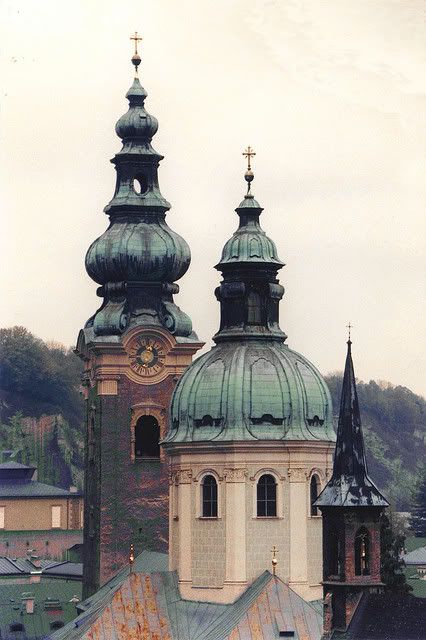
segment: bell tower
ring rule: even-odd
[[[389,504],[368,476],[355,378],[351,352],[351,341],[349,336],[347,354],[342,389],[334,463],[332,477],[314,504],[321,510],[323,523],[323,573],[325,638],[329,638],[333,630],[346,631],[363,593],[379,591],[383,588],[380,573],[381,548],[380,543],[380,515]]]
[[[85,362],[84,384],[86,403],[85,511],[84,518],[84,598],[94,592],[126,563],[130,545],[134,544],[136,552],[146,549],[166,550],[168,537],[168,482],[167,463],[159,446],[168,429],[167,420],[170,398],[177,381],[191,361],[194,354],[202,345],[193,331],[190,318],[175,305],[173,297],[179,290],[176,281],[184,275],[190,265],[190,251],[186,242],[166,224],[165,215],[171,207],[161,194],[158,181],[158,165],[163,158],[150,144],[158,128],[158,121],[145,110],[146,93],[138,78],[138,67],[141,61],[137,48],[139,37],[134,33],[135,52],[132,58],[136,76],[127,94],[129,109],[117,122],[116,131],[122,142],[122,148],[112,160],[117,174],[115,192],[104,212],[109,216],[109,228],[89,246],[85,262],[88,275],[100,285],[97,292],[103,303],[80,332],[76,352]]]

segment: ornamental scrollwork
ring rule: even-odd
[[[242,468],[227,468],[229,469],[225,469],[224,474],[225,477],[227,482],[240,482],[244,481],[247,475],[247,473],[246,469]]]
[[[288,474],[290,481],[291,482],[306,482],[308,475],[307,469],[305,468],[291,468],[288,470]]]

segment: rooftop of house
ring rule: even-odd
[[[31,582],[23,583],[21,577],[18,585],[15,579],[1,578],[0,583],[0,637],[5,640],[41,640],[46,638],[57,629],[74,619],[76,615],[76,603],[81,597],[81,582],[42,576],[39,582]],[[33,613],[27,613],[27,602],[33,600]]]
[[[205,602],[183,600],[179,594],[177,574],[167,570],[167,555],[146,551],[135,559],[132,572],[126,567],[95,594],[80,605],[81,615],[51,636],[52,640],[68,639],[117,640],[124,637],[171,638],[178,640],[221,640],[256,637],[260,640],[275,640],[282,637],[304,638],[308,640],[320,640],[322,633],[322,616],[316,607],[306,602],[281,581],[266,571],[233,603],[228,605]]]
[[[61,561],[41,559],[33,556],[25,558],[15,558],[0,556],[0,578],[22,577],[36,574],[40,574],[44,576],[52,576],[63,577],[69,579],[77,579],[81,580],[83,567],[81,563],[76,563],[65,561]]]
[[[76,492],[38,482],[35,478],[36,468],[31,466],[24,465],[11,460],[0,464],[0,498],[27,498],[62,497],[80,497],[81,493]]]
[[[405,555],[403,559],[406,565],[426,565],[426,545],[413,550]]]

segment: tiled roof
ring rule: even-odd
[[[168,640],[275,640],[281,637],[284,631],[294,631],[294,638],[306,640],[320,640],[322,632],[322,615],[301,598],[285,584],[266,571],[232,604],[226,605],[184,600],[180,596],[176,572],[139,572],[135,569],[129,576],[127,569],[121,572],[120,579],[111,581],[89,600],[83,603],[84,612],[72,622],[51,636],[52,640],[66,639],[99,640],[136,640],[140,638]]]
[[[0,498],[37,497],[75,497],[81,495],[77,493],[72,493],[64,489],[35,481],[24,482],[14,481],[8,482],[0,482]]]
[[[423,546],[412,551],[406,554],[403,558],[406,565],[421,565],[426,564],[426,546]]]

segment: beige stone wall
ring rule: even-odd
[[[19,531],[48,530],[52,528],[52,506],[61,506],[60,529],[78,529],[82,527],[81,518],[81,507],[82,500],[78,498],[68,500],[67,498],[11,499],[5,500],[0,498],[0,507],[4,507],[4,530]],[[77,508],[72,509],[71,503],[75,501],[79,502]]]
[[[322,561],[322,517],[312,517],[310,510],[310,479],[313,473],[317,473],[322,488],[331,469],[333,444],[314,442],[286,442],[273,444],[259,443],[218,444],[204,449],[188,448],[181,452],[174,452],[171,457],[173,516],[171,514],[170,568],[178,570],[182,597],[219,602],[231,602],[242,593],[253,580],[266,570],[271,570],[271,549],[275,545],[278,550],[277,575],[307,601],[321,597]],[[256,517],[256,487],[258,478],[264,473],[271,473],[276,477],[278,506],[276,518]],[[200,482],[205,471],[214,473],[218,479],[219,499],[219,518],[212,520],[199,518]]]
[[[257,518],[255,509],[257,490],[257,478],[263,473],[269,471],[255,466],[249,466],[249,474],[246,504],[247,511],[246,530],[247,566],[247,578],[250,583],[266,569],[271,570],[271,550],[274,545],[278,550],[277,556],[278,560],[277,573],[283,581],[289,582],[289,515],[288,482],[283,479],[287,476],[287,468],[281,465],[274,466],[274,470],[278,476],[277,481],[279,485],[278,490],[278,499],[281,503],[278,507],[278,518]]]
[[[192,489],[192,515],[194,519],[192,531],[192,583],[194,587],[222,587],[225,579],[225,520],[222,518],[211,520],[197,517],[196,512],[196,502],[198,498],[195,486],[193,484]],[[224,513],[224,499],[223,482],[219,488],[219,498],[221,505],[220,513]]]
[[[319,515],[314,517],[310,517],[307,524],[308,528],[307,544],[308,548],[308,582],[310,587],[320,586],[322,579],[322,519]],[[320,587],[321,591],[322,594],[322,587]]]

